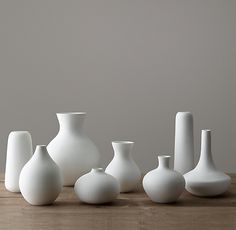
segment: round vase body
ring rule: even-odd
[[[213,161],[211,150],[211,130],[202,130],[201,141],[201,152],[199,161],[196,167],[191,171],[184,175],[186,183],[186,190],[192,194],[198,196],[216,196],[226,192],[230,184],[231,180],[229,176],[222,172],[217,169]]]
[[[175,141],[174,162],[174,170],[175,170],[181,173],[182,175],[188,172],[194,168],[194,148],[193,127],[193,117],[191,113],[189,112],[179,112],[176,114],[175,127]]]
[[[178,172],[173,170],[169,169],[169,160],[170,156],[160,156],[158,157],[159,163],[159,167],[149,172],[144,176],[143,181],[143,186],[146,193],[153,202],[162,203],[171,203],[176,201],[182,193],[184,191],[185,183],[184,177]]]
[[[101,204],[111,202],[118,196],[120,190],[118,181],[115,178],[108,174],[104,172],[105,171],[101,168],[97,168],[93,169],[88,173],[80,177],[75,184],[75,185],[74,189],[77,196],[80,200],[80,201],[91,204]]]
[[[114,150],[114,156],[112,160],[109,164],[106,169],[106,173],[107,173],[115,177],[118,181],[120,185],[120,192],[129,192],[134,190],[137,189],[139,183],[141,179],[141,172],[139,168],[132,158],[131,155],[131,151],[133,147],[134,143],[135,142],[125,141],[119,141],[115,142],[111,142]]]
[[[78,178],[92,169],[90,168],[98,167],[100,160],[100,155],[97,148],[91,140],[86,135],[83,130],[83,126],[84,120],[86,113],[58,113],[57,116],[59,122],[60,128],[58,133],[56,137],[51,141],[47,147],[49,153],[53,160],[57,163],[61,170],[63,175],[64,180],[64,186],[73,186]]]
[[[30,160],[26,163],[21,172],[19,182],[20,190],[25,200],[29,203],[33,205],[47,205],[53,203],[58,196],[61,191],[62,187],[62,175],[60,169],[53,160],[52,160],[47,151],[46,146],[40,145],[37,146],[34,154]]]
[[[30,133],[27,131],[14,131],[9,134],[7,150],[6,162],[5,179],[5,186],[8,191],[15,192],[20,192],[19,183],[19,179],[20,173],[23,167],[28,161],[31,157],[33,153],[32,145],[32,141]]]

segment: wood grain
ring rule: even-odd
[[[236,173],[232,175],[232,183],[228,193],[222,196],[213,198],[204,198],[194,197],[186,192],[183,194],[177,203],[167,205],[156,204],[150,201],[141,188],[136,193],[131,193],[121,194],[115,202],[105,205],[87,205],[79,202],[74,193],[73,188],[65,187],[60,195],[54,204],[50,206],[32,206],[25,202],[20,194],[11,193],[5,190],[3,179],[0,180],[0,229],[6,230],[13,229],[35,230],[54,229],[60,230],[69,229],[71,230],[76,229],[88,230],[92,229],[101,230],[115,230],[119,229],[126,230],[140,229],[145,230],[152,229],[174,230],[178,229],[185,230],[189,229],[194,230],[204,229],[211,230],[222,229],[220,230],[228,229],[232,230],[236,229]]]

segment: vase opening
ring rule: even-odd
[[[104,172],[104,169],[102,168],[92,168],[91,172]]]
[[[130,141],[114,141],[111,143],[120,144],[134,144],[134,142]]]

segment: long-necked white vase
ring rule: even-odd
[[[177,200],[184,190],[185,185],[185,181],[184,178],[179,172],[171,170],[169,167],[169,162],[170,156],[162,155],[164,156],[158,156],[158,158],[159,164],[157,168],[149,172],[144,176],[143,181],[143,186],[146,193],[153,202],[162,203],[171,203],[177,201]]]
[[[99,204],[111,202],[117,197],[120,191],[119,184],[117,180],[112,176],[104,172],[105,171],[101,168],[94,168],[88,173],[80,177],[75,184],[75,185],[74,189],[76,194],[80,201],[91,204]]]
[[[213,161],[211,149],[211,130],[202,130],[201,139],[201,152],[199,161],[196,167],[191,171],[184,175],[186,183],[186,190],[192,194],[198,196],[216,196],[226,192],[230,184],[231,180],[229,176],[222,172],[217,169]]]
[[[9,134],[7,149],[6,163],[5,176],[5,185],[6,189],[12,192],[20,192],[19,183],[19,179],[20,173],[23,167],[28,161],[31,157],[33,153],[32,145],[32,141],[30,133],[27,131],[14,131]]]
[[[174,161],[174,169],[182,174],[182,175],[188,172],[194,168],[194,148],[193,127],[193,117],[191,113],[189,112],[179,112],[176,114],[175,127],[175,140]]]
[[[31,158],[25,165],[20,173],[20,177],[19,182],[20,190],[25,200],[29,203],[33,205],[47,205],[53,203],[58,196],[61,191],[62,187],[63,181],[62,175],[60,169],[57,165],[48,154],[47,150],[45,145],[38,145],[33,156]]]
[[[57,113],[57,117],[59,122],[60,129],[56,137],[51,141],[47,147],[49,153],[53,160],[58,164],[62,171],[64,179],[64,186],[73,186],[78,178],[92,169],[90,168],[98,167],[100,160],[100,155],[97,148],[84,132],[83,127],[85,117],[87,113],[81,112],[76,112],[74,113]]]
[[[135,142],[127,141],[113,141],[112,144],[114,151],[114,156],[112,160],[107,167],[105,171],[109,174],[115,177],[118,181],[120,185],[120,192],[128,192],[132,191],[136,189],[141,179],[141,172],[139,168],[133,159],[131,155],[131,151],[133,147],[134,143]]]

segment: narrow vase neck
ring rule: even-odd
[[[198,166],[205,167],[215,167],[214,164],[212,156],[211,147],[211,131],[209,130],[202,130],[201,139],[201,150],[200,157],[199,161]]]
[[[164,155],[162,156],[158,156],[158,161],[159,163],[158,168],[165,169],[169,169],[170,156]]]
[[[35,159],[41,159],[49,157],[48,151],[47,150],[46,145],[37,145],[34,153],[33,156]]]
[[[131,153],[134,143],[135,142],[125,141],[122,141],[118,142],[112,142],[112,144],[114,151],[115,156],[121,158],[130,159],[131,157]]]
[[[58,113],[57,116],[59,122],[60,130],[60,131],[65,132],[71,132],[82,133],[83,129],[84,120],[86,115],[85,113]]]

